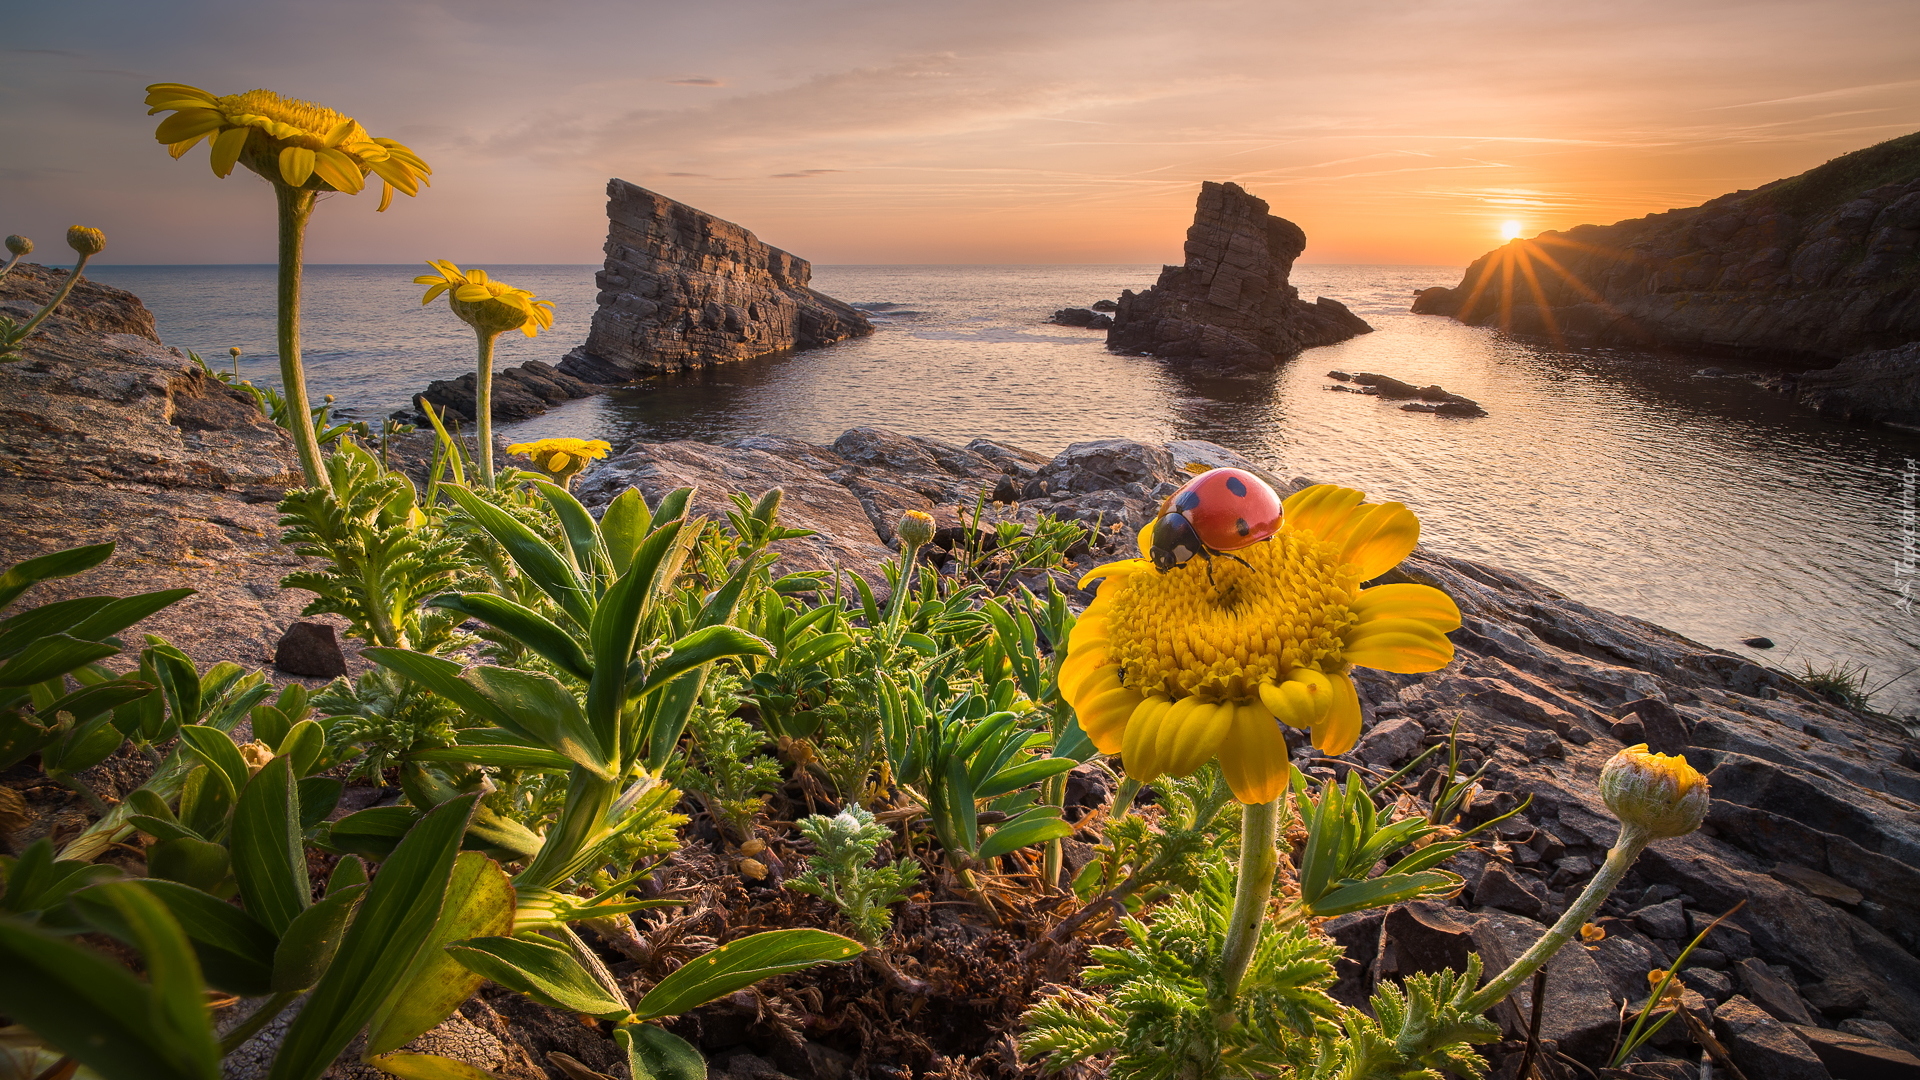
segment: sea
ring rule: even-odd
[[[1460,266],[1304,265],[1292,275],[1303,297],[1336,297],[1376,327],[1374,333],[1300,354],[1270,373],[1226,379],[1148,357],[1108,353],[1103,332],[1049,324],[1050,313],[1151,286],[1160,268],[1152,265],[815,266],[814,287],[868,311],[877,332],[835,346],[731,364],[567,404],[503,431],[513,439],[572,436],[627,442],[783,433],[826,443],[851,426],[868,425],[962,442],[980,435],[1050,453],[1085,438],[1212,439],[1281,474],[1350,485],[1414,508],[1431,549],[1515,569],[1577,600],[1661,624],[1706,644],[1791,672],[1846,667],[1884,712],[1920,713],[1920,624],[1911,607],[1919,570],[1914,506],[1920,483],[1920,435],[1825,420],[1746,379],[1780,369],[1718,358],[1561,347],[1408,312],[1416,290],[1460,281]],[[308,266],[303,331],[311,392],[335,395],[338,414],[377,422],[431,382],[473,370],[473,335],[442,304],[421,306],[420,266]],[[138,294],[154,312],[162,339],[223,367],[237,345],[240,377],[275,385],[272,266],[89,267],[93,278]],[[484,269],[555,304],[555,327],[534,339],[503,335],[496,364],[557,360],[584,339],[595,304],[594,266],[488,266]],[[1386,400],[1335,391],[1332,371],[1379,373],[1475,398],[1490,415],[1462,420],[1406,411]],[[1770,650],[1741,644],[1755,636],[1773,640]]]

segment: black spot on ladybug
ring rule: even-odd
[[[1235,528],[1238,535],[1244,537],[1250,534],[1251,530],[1249,525],[1244,518],[1236,519]],[[1234,483],[1238,481],[1230,481],[1230,483]]]
[[[1247,497],[1248,489],[1243,481],[1237,477],[1230,476],[1225,479],[1225,486],[1235,497]]]
[[[1175,500],[1174,509],[1181,512],[1186,512],[1198,507],[1201,501],[1200,497],[1195,491],[1185,491]]]

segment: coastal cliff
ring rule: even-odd
[[[610,180],[605,269],[596,276],[600,289],[588,339],[556,366],[560,372],[588,383],[609,384],[721,362],[747,359],[783,350],[815,347],[873,332],[864,313],[810,288],[811,265],[805,260],[765,244],[745,228],[617,178]]]
[[[1920,134],[1912,134],[1838,158],[1803,174],[1685,208],[1605,226],[1587,225],[1509,243],[1473,262],[1459,286],[1422,291],[1412,310],[1579,344],[1671,347],[1774,359],[1835,361],[1865,351],[1891,349],[1920,338]]]
[[[1108,349],[1151,354],[1166,359],[1213,362],[1236,366],[1266,365],[1310,347],[1333,344],[1373,329],[1336,300],[1323,297],[1313,304],[1304,303],[1288,280],[1294,261],[1306,248],[1306,234],[1294,223],[1271,214],[1267,203],[1232,183],[1203,183],[1193,224],[1186,235],[1184,265],[1164,267],[1156,285],[1140,293],[1123,292],[1107,336]]]

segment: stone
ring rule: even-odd
[[[1803,1000],[1822,1014],[1834,1019],[1851,1017],[1869,1008],[1872,1000],[1870,992],[1860,981],[1848,974],[1831,974],[1822,981],[1803,986],[1800,991]]]
[[[816,347],[873,332],[866,314],[810,288],[811,266],[806,260],[765,244],[744,228],[617,178],[608,182],[609,232],[596,309],[587,339],[558,365],[560,371],[590,383],[625,383],[640,377],[761,356],[777,351]]]
[[[1110,329],[1114,324],[1114,319],[1112,315],[1101,313],[1093,316],[1086,325],[1088,329]]]
[[[1540,731],[1527,731],[1524,737],[1524,748],[1528,757],[1537,760],[1542,758],[1557,759],[1564,759],[1566,755],[1565,747],[1559,737],[1552,732]]]
[[[1078,442],[1070,445],[1036,473],[1023,489],[1026,497],[1123,489],[1131,485],[1156,485],[1176,482],[1180,476],[1169,453],[1163,448],[1128,439],[1107,439]]]
[[[1796,1031],[1767,1013],[1743,996],[1736,996],[1713,1010],[1716,1033],[1725,1044],[1736,1065],[1749,1077],[1770,1080],[1832,1080],[1827,1067]]]
[[[1624,718],[1638,719],[1644,733],[1643,740],[1652,752],[1667,754],[1682,754],[1691,744],[1691,733],[1681,715],[1667,702],[1657,698],[1645,698],[1620,706],[1620,715]]]
[[[1378,723],[1362,737],[1353,753],[1368,764],[1390,768],[1410,758],[1420,747],[1425,735],[1425,729],[1415,721],[1399,718]]]
[[[1742,644],[1759,649],[1770,649],[1775,647],[1775,643],[1769,638],[1762,636],[1756,636],[1742,639]]]
[[[1716,1004],[1731,997],[1735,991],[1732,980],[1722,972],[1711,968],[1690,965],[1681,971],[1679,979],[1688,988],[1698,993],[1704,998]]]
[[[1688,938],[1688,926],[1683,905],[1679,898],[1646,907],[1632,913],[1631,918],[1636,927],[1654,938],[1676,941]]]
[[[1815,1027],[1795,1026],[1792,1030],[1816,1055],[1832,1075],[1850,1080],[1920,1080],[1920,1058],[1909,1052],[1858,1034]]]
[[[1920,424],[1920,342],[1913,342],[1895,348],[1866,352],[1847,358],[1831,368],[1806,371],[1782,377],[1779,385],[1796,400],[1827,416],[1863,423],[1882,422],[1910,428]]]
[[[1331,344],[1371,331],[1371,327],[1336,301],[1324,297],[1308,305],[1288,281],[1293,263],[1306,247],[1306,234],[1291,222],[1270,214],[1268,204],[1235,184],[1203,183],[1193,224],[1187,234],[1184,265],[1165,267],[1155,286],[1137,294],[1129,290],[1121,295],[1106,344],[1113,351],[1148,354],[1172,360],[1270,368],[1282,358],[1310,347]]]
[[[1589,1060],[1607,1052],[1616,1035],[1621,1000],[1613,996],[1611,981],[1584,947],[1570,945],[1561,949],[1546,965],[1546,996],[1542,1010],[1541,1038],[1554,1040],[1561,1050],[1578,1059]],[[1498,972],[1517,959],[1545,933],[1547,928],[1533,920],[1497,911],[1485,911],[1474,925],[1472,939],[1489,972]],[[1531,1007],[1531,979],[1489,1012],[1510,1038],[1523,1036]]]
[[[551,406],[603,392],[607,387],[588,383],[536,360],[513,367],[497,369],[493,376],[491,408],[493,419],[498,422],[517,422],[543,413]],[[469,371],[451,380],[436,380],[412,399],[418,424],[426,424],[425,407],[428,403],[459,420],[471,422],[477,415],[477,380],[474,372]]]
[[[1097,312],[1105,312],[1110,313],[1118,310],[1118,305],[1115,301],[1108,299],[1102,299],[1089,305],[1091,310]]]
[[[1864,896],[1859,890],[1817,871],[1791,863],[1781,863],[1773,867],[1770,873],[1774,878],[1788,883],[1815,897],[1849,906],[1857,906],[1863,902]]]
[[[1469,954],[1474,948],[1475,917],[1441,902],[1413,901],[1391,908],[1385,916],[1380,938],[1381,944],[1374,968],[1374,980],[1403,978],[1410,974],[1464,968]]]
[[[1611,723],[1610,729],[1614,738],[1624,746],[1631,746],[1645,744],[1647,739],[1645,727],[1637,714]]]
[[[1087,308],[1066,308],[1055,311],[1048,321],[1056,324],[1077,327],[1088,327],[1096,317],[1096,312]]]
[[[1920,338],[1920,282],[1909,272],[1920,246],[1920,229],[1909,223],[1920,187],[1916,136],[1909,135],[1840,157],[1801,175],[1683,208],[1607,225],[1588,225],[1514,241],[1474,261],[1457,288],[1424,290],[1412,310],[1583,345],[1665,346],[1680,356],[1699,351],[1838,361],[1872,350],[1896,350]],[[1920,398],[1912,360],[1876,360],[1853,370],[1802,376],[1802,399],[1832,408],[1859,408],[1913,417]],[[1514,273],[1516,263],[1538,273]]]
[[[1865,1037],[1885,1045],[1912,1055],[1920,1056],[1920,1048],[1916,1048],[1914,1044],[1902,1037],[1898,1031],[1885,1021],[1850,1018],[1840,1022],[1837,1026],[1840,1031]]]
[[[329,624],[309,621],[298,621],[290,625],[277,644],[273,660],[274,666],[284,673],[306,677],[332,678],[347,675],[346,662],[336,635],[335,627]]]
[[[1789,1023],[1812,1025],[1814,1021],[1795,987],[1777,975],[1761,960],[1755,958],[1741,961],[1733,967],[1744,997],[1774,1017]]]
[[[1489,862],[1474,888],[1474,902],[1481,907],[1496,907],[1530,918],[1540,916],[1544,906],[1541,895],[1515,875],[1504,863]]]

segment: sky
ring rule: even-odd
[[[378,191],[323,199],[306,251],[312,263],[595,263],[602,257],[605,180],[614,175],[734,221],[814,263],[1176,263],[1200,181],[1238,181],[1307,231],[1306,263],[1465,264],[1507,237],[1664,211],[1794,174],[1849,151],[1920,129],[1920,5],[1908,0],[1717,2],[1713,0],[940,0],[456,0],[163,0],[0,0],[8,29],[0,47],[0,228],[35,238],[51,262],[67,256],[59,238],[70,223],[104,228],[110,244],[100,263],[261,263],[275,259],[272,191],[243,169],[214,178],[204,144],[175,162],[155,140],[141,100],[148,82],[183,82],[221,95],[259,87],[324,104],[410,146],[434,167],[433,187],[376,215]]]

